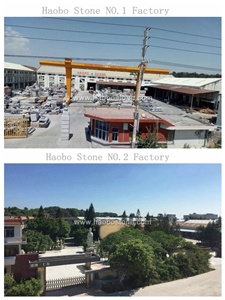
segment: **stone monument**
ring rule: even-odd
[[[86,239],[87,244],[86,251],[86,255],[91,256],[94,251],[93,244],[93,235],[92,228],[89,228],[89,231],[87,235],[87,241]],[[91,269],[91,262],[86,262],[85,265],[85,269]],[[88,278],[90,279],[89,276]]]
[[[92,248],[93,246],[93,235],[92,228],[89,228],[89,231],[87,237],[87,248]]]

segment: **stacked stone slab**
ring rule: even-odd
[[[64,108],[61,118],[61,140],[69,140],[70,128],[70,116],[67,108]]]

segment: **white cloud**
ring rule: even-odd
[[[5,54],[16,54],[20,55],[25,54],[30,54],[29,44],[29,40],[28,39],[23,37],[20,33],[15,31],[10,27],[6,27],[5,32],[5,36],[9,36],[10,37],[5,37],[4,48]]]

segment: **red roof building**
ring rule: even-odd
[[[85,116],[90,118],[90,130],[92,141],[98,142],[101,144],[112,146],[121,145],[130,145],[132,138],[134,122],[134,116],[135,108],[133,107],[93,107],[86,107],[84,115]],[[152,114],[141,109],[139,109],[139,133],[143,137],[145,137],[147,133],[147,128],[151,130],[151,131],[155,128],[157,128],[157,132],[159,143],[166,143],[167,139],[167,131],[165,128],[169,126],[173,126],[172,124]]]

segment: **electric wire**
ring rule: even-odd
[[[64,29],[50,28],[42,27],[28,26],[20,25],[6,24],[3,26],[10,26],[14,27],[31,29],[40,30],[54,31],[61,32],[77,33],[88,34],[104,35],[111,36],[115,36],[134,37],[142,37],[142,35],[132,34],[128,34],[112,33],[102,32],[86,31],[74,30]],[[219,46],[211,45],[199,43],[190,42],[186,41],[182,41],[173,39],[164,38],[153,36],[152,35],[148,38],[155,39],[156,39],[168,41],[180,43],[195,45],[209,47],[218,48],[222,48]]]
[[[33,37],[25,36],[18,36],[8,35],[4,35],[4,37],[9,38],[13,38],[24,39],[24,38],[36,40],[50,41],[61,42],[78,43],[97,44],[113,45],[124,46],[141,46],[141,44],[124,43],[108,42],[103,42],[95,41],[97,42],[90,41],[86,41],[70,40],[54,39]],[[208,52],[193,50],[179,49],[171,47],[158,46],[154,45],[151,44],[150,47],[165,49],[172,50],[188,52],[203,54],[207,54],[221,56],[221,54],[219,53]]]

